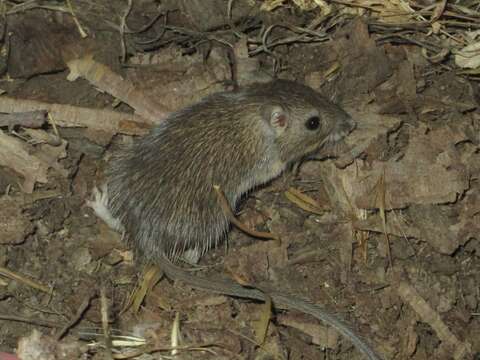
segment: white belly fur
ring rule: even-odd
[[[108,225],[112,229],[121,233],[125,232],[124,231],[124,227],[121,223],[119,219],[113,217],[108,206],[108,190],[106,185],[102,185],[101,190],[96,187],[93,190],[93,200],[87,200],[86,205],[92,208],[96,215]]]

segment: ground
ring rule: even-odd
[[[200,260],[197,271],[205,276],[228,277],[261,288],[274,288],[315,302],[343,320],[385,359],[475,359],[480,355],[480,243],[478,238],[480,202],[478,55],[459,57],[459,51],[479,40],[464,28],[478,29],[480,15],[471,4],[412,8],[409,14],[379,2],[361,6],[322,3],[285,1],[273,9],[274,1],[233,1],[231,18],[226,17],[227,1],[133,2],[126,18],[128,3],[114,1],[82,2],[48,7],[10,8],[7,16],[2,66],[0,121],[0,287],[0,360],[15,352],[23,359],[107,359],[135,353],[145,359],[171,355],[172,337],[183,347],[179,359],[363,359],[351,343],[327,326],[300,312],[268,308],[263,303],[202,292],[164,278],[135,261],[130,244],[99,220],[87,204],[109,158],[119,145],[145,133],[170,113],[216,91],[230,91],[239,86],[278,77],[306,83],[345,108],[357,120],[357,129],[334,149],[296,165],[278,178],[246,196],[237,210],[238,219],[249,228],[278,234],[278,240],[260,240],[234,227],[223,243]],[[111,340],[133,335],[143,346],[102,345],[105,332]],[[39,125],[8,114],[43,110],[49,113],[36,113]],[[414,14],[421,9],[428,22]],[[178,325],[180,336],[171,336]]]

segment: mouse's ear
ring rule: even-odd
[[[281,105],[271,105],[267,106],[263,106],[262,113],[264,120],[268,122],[271,127],[276,133],[278,135],[284,132],[288,124],[288,115]]]

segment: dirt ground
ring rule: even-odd
[[[197,271],[208,276],[226,276],[255,285],[266,284],[320,304],[347,323],[385,359],[480,359],[480,177],[479,41],[480,8],[473,1],[446,2],[418,1],[405,8],[406,2],[343,1],[105,1],[90,2],[73,0],[69,2],[9,3],[3,22],[3,49],[0,60],[0,216],[0,360],[16,352],[21,359],[161,359],[364,359],[351,343],[327,326],[299,312],[276,309],[271,313],[262,303],[203,292],[152,274],[134,261],[131,247],[97,218],[87,204],[94,186],[101,183],[103,168],[117,146],[143,134],[170,113],[216,91],[229,91],[239,86],[278,77],[306,83],[344,107],[357,120],[357,129],[330,154],[306,161],[246,197],[237,210],[238,219],[251,228],[278,234],[281,240],[258,240],[234,228],[223,244],[202,258]],[[177,344],[183,348],[177,356],[170,349]],[[135,288],[135,301],[128,303]]]

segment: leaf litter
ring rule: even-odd
[[[10,272],[0,296],[0,313],[15,313],[20,321],[2,320],[3,351],[13,352],[19,338],[19,357],[31,352],[46,358],[60,351],[53,339],[30,331],[27,314],[33,312],[42,320],[68,330],[75,341],[84,326],[100,325],[104,330],[93,331],[98,341],[88,350],[99,358],[106,352],[101,339],[111,337],[113,359],[132,350],[115,344],[117,326],[126,335],[132,329],[142,329],[142,344],[150,344],[134,354],[181,351],[183,358],[251,358],[258,356],[323,358],[324,352],[339,359],[350,359],[354,352],[326,328],[290,313],[270,314],[270,306],[211,296],[199,301],[196,291],[173,285],[155,275],[144,282],[133,309],[120,311],[137,283],[135,269],[122,253],[126,245],[99,231],[96,219],[84,205],[87,192],[101,176],[102,162],[119,146],[144,133],[167,114],[213,92],[278,76],[306,82],[341,104],[353,114],[359,126],[342,145],[317,156],[317,161],[305,162],[292,177],[283,176],[246,199],[244,224],[254,223],[257,232],[278,234],[280,241],[260,241],[234,229],[226,245],[209,253],[201,271],[228,273],[247,284],[274,285],[312,299],[354,323],[355,329],[374,343],[385,359],[472,358],[479,349],[478,285],[480,278],[478,155],[480,118],[478,106],[478,34],[480,14],[472,2],[347,1],[212,1],[212,14],[188,1],[158,5],[154,2],[90,2],[79,0],[62,5],[37,3],[7,5],[10,57],[3,67],[14,79],[3,79],[0,111],[15,119],[30,111],[47,111],[53,120],[28,130],[29,117],[15,124],[1,123],[0,146],[0,222],[0,258]],[[19,281],[19,274],[39,284],[56,284],[51,294],[38,291]],[[84,343],[63,339],[71,354],[86,353]],[[93,287],[103,291],[101,299],[88,297],[91,307],[80,303]],[[173,344],[169,334],[175,323],[179,330]],[[22,39],[29,37],[33,48],[23,47]],[[407,329],[405,340],[396,336]],[[105,247],[91,245],[105,240]],[[48,140],[60,139],[56,146]]]

